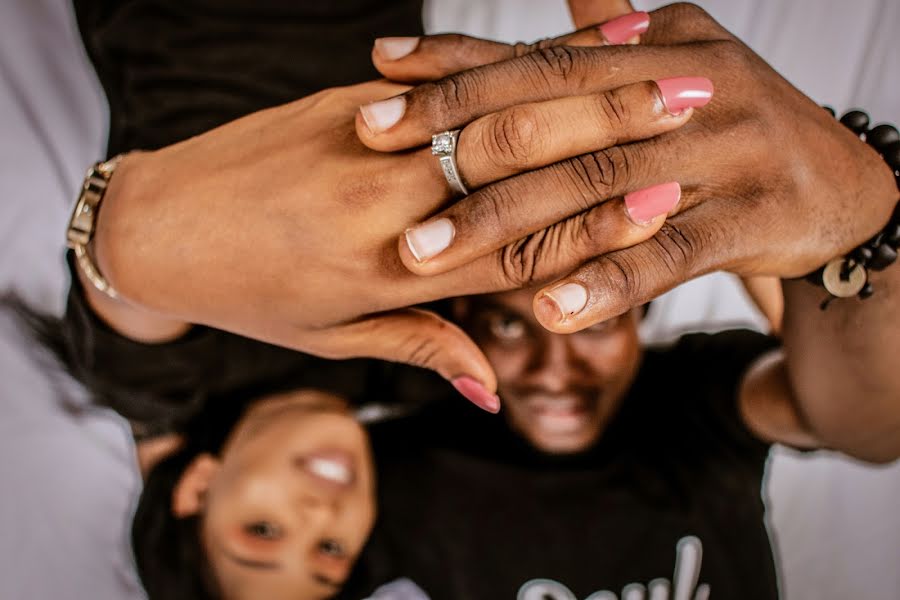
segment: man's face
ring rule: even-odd
[[[457,318],[485,353],[496,371],[504,414],[511,426],[540,451],[556,454],[575,453],[589,449],[600,437],[634,379],[640,360],[640,348],[637,335],[637,314],[635,310],[575,334],[563,335],[549,332],[535,320],[532,310],[533,291],[522,291],[460,299],[456,306]]]

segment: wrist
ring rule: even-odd
[[[134,151],[122,157],[108,183],[101,208],[98,213],[94,233],[89,247],[94,263],[99,271],[124,302],[136,308],[148,309],[140,274],[146,272],[137,249],[142,246],[142,232],[139,226],[142,217],[138,214],[142,201],[138,196],[139,191],[146,186],[140,182],[149,152]]]
[[[93,313],[110,328],[127,338],[140,342],[152,344],[168,342],[183,336],[191,327],[190,323],[168,318],[131,304],[120,296],[113,298],[97,289],[86,275],[78,261],[74,261],[75,274],[78,279],[86,301]]]
[[[95,313],[112,328],[121,334],[141,342],[154,343],[169,341],[186,333],[191,325],[183,320],[172,318],[153,308],[153,304],[147,302],[148,290],[141,283],[146,273],[145,261],[141,260],[141,252],[134,251],[140,243],[143,230],[139,225],[142,217],[135,212],[141,201],[136,191],[147,187],[141,183],[143,170],[150,152],[132,152],[122,157],[109,181],[98,213],[94,231],[87,250],[99,272],[116,293],[114,298],[98,289],[84,271],[81,262],[76,260],[76,270],[88,303]],[[152,243],[140,245],[145,250],[153,248],[152,234],[144,237]]]
[[[875,152],[870,147],[864,147],[866,159],[861,167],[862,192],[859,197],[872,207],[872,211],[866,211],[865,215],[870,216],[868,229],[870,236],[879,231],[887,224],[900,198],[900,192],[893,168]],[[867,240],[868,237],[856,241],[854,246],[861,244]]]
[[[873,272],[883,270],[896,262],[900,243],[900,131],[886,123],[868,130],[869,118],[863,111],[855,110],[842,115],[840,122],[855,135],[858,150],[855,156],[857,182],[853,205],[859,234],[867,236],[862,243],[851,237],[852,250],[842,249],[842,255],[830,259],[826,265],[806,277],[811,282],[825,287],[831,296],[820,305],[824,311],[833,298],[847,298],[856,295],[862,300],[870,297],[875,289],[868,276]],[[866,141],[861,147],[859,141]]]

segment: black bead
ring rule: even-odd
[[[872,296],[874,292],[874,288],[870,282],[867,282],[858,294],[859,298],[864,300]]]
[[[860,246],[851,253],[850,257],[856,262],[864,266],[872,259],[873,255],[873,251],[869,247],[865,246]]]
[[[867,241],[864,245],[870,248],[874,251],[882,244],[884,239],[884,235],[883,231],[878,233]]]
[[[896,172],[896,171],[900,170],[900,141],[896,141],[879,150],[884,159],[892,170]]]
[[[866,136],[867,143],[880,152],[889,145],[896,142],[900,142],[900,133],[894,126],[887,124],[880,124],[869,131]]]
[[[900,224],[900,202],[895,206],[895,208],[890,221],[891,224]]]
[[[898,255],[896,250],[887,244],[881,244],[875,251],[872,260],[868,263],[867,268],[877,271],[881,271],[896,261]]]
[[[822,107],[833,117],[836,115],[835,109],[830,106],[826,105]]]
[[[900,243],[900,222],[892,222],[883,230],[884,236],[883,242],[889,244],[896,249]]]
[[[859,135],[865,132],[870,122],[868,114],[859,110],[853,110],[846,113],[840,118],[840,122]]]

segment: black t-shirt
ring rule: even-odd
[[[329,87],[351,84],[381,78],[370,62],[373,39],[384,36],[422,36],[422,0],[75,0],[76,14],[84,43],[109,101],[111,121],[108,155],[135,149],[156,149],[182,140],[261,109],[295,100]]]
[[[765,525],[761,486],[768,447],[747,431],[737,413],[737,386],[749,363],[776,342],[753,332],[735,331],[712,336],[688,335],[668,350],[647,352],[635,385],[600,441],[591,451],[578,456],[555,457],[539,454],[506,427],[503,420],[469,407],[463,402],[443,403],[415,416],[374,428],[373,435],[379,475],[380,518],[366,555],[359,566],[360,578],[371,577],[381,581],[408,576],[435,600],[514,598],[524,583],[547,578],[565,586],[580,600],[599,590],[621,591],[625,584],[673,577],[676,543],[685,536],[697,536],[704,546],[700,582],[710,584],[713,598],[759,600],[777,598],[775,567]],[[564,600],[551,595],[546,600]]]

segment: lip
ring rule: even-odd
[[[346,490],[352,488],[357,480],[357,467],[355,457],[350,453],[344,450],[332,449],[326,449],[298,456],[294,462],[301,471],[320,486],[334,490]]]
[[[542,398],[533,400],[530,404],[530,411],[537,426],[547,434],[552,435],[565,435],[580,431],[588,422],[589,412],[587,403],[580,399],[572,398]]]

